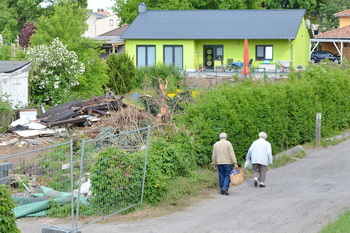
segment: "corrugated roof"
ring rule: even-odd
[[[305,13],[303,9],[293,9],[289,10],[180,10],[158,11],[147,11],[139,14],[137,17],[121,37],[124,39],[294,39],[296,36]]]
[[[15,71],[25,66],[31,62],[29,61],[0,61],[0,73],[10,73]]]
[[[350,25],[335,29],[319,34],[314,37],[316,38],[350,38]]]
[[[332,16],[337,17],[342,17],[346,16],[350,17],[350,9],[348,9],[343,11],[333,14],[335,15]]]

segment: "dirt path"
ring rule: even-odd
[[[269,171],[266,182],[267,188],[258,188],[254,187],[251,180],[247,180],[240,186],[231,188],[229,196],[218,195],[214,198],[188,208],[184,211],[167,216],[134,222],[95,224],[82,229],[82,233],[95,233],[99,232],[118,233],[157,233],[161,232],[172,233],[212,233],[216,232],[253,233],[278,232],[289,233],[316,233],[345,210],[350,208],[350,201],[349,197],[350,189],[349,181],[350,169],[350,139],[335,146],[327,148],[307,150],[307,156],[301,160],[280,168]],[[40,228],[32,230],[27,219],[19,219],[18,224],[23,233],[41,232]]]

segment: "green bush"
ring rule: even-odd
[[[90,201],[93,207],[103,212],[110,211],[114,212],[114,211],[122,209],[133,204],[137,204],[140,200],[142,189],[143,167],[143,157],[137,153],[127,153],[114,147],[111,147],[99,153],[96,161],[91,172],[91,190],[93,195]]]
[[[315,117],[318,112],[322,112],[322,136],[328,136],[337,130],[349,128],[350,118],[350,104],[349,100],[350,94],[349,63],[337,66],[330,63],[310,67],[307,71],[295,74],[291,79],[284,82],[272,84],[268,83],[255,83],[248,80],[234,86],[223,84],[218,86],[199,95],[195,104],[189,106],[183,115],[177,117],[176,121],[181,125],[187,126],[193,138],[198,164],[203,165],[209,165],[211,156],[212,146],[218,139],[219,132],[226,132],[234,147],[239,163],[243,165],[244,158],[252,142],[257,139],[259,131],[264,131],[269,135],[268,139],[271,143],[274,154],[301,143],[311,141],[315,136]]]
[[[117,55],[113,54],[107,57],[107,64],[109,68],[107,72],[110,79],[109,86],[116,94],[122,94],[126,93],[135,88],[137,84],[135,76],[136,72],[136,68],[134,65],[133,59],[126,53],[122,53]]]
[[[160,63],[154,66],[145,66],[137,69],[136,76],[138,87],[143,89],[147,87],[154,87],[158,88],[159,84],[158,83],[158,78],[162,78],[163,80],[168,82],[168,84],[167,91],[172,92],[176,90],[176,89],[180,87],[182,79],[180,72],[172,65],[167,65]]]
[[[0,232],[3,232],[20,233],[20,231],[17,227],[16,224],[16,220],[15,216],[13,212],[14,204],[10,194],[4,185],[0,185],[0,217],[1,215],[0,222]]]

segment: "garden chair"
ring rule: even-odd
[[[229,70],[230,72],[233,68],[233,64],[232,66],[233,60],[232,58],[228,58],[227,61],[226,68],[225,66],[225,71]]]

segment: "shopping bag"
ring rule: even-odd
[[[252,168],[252,164],[251,159],[248,159],[245,161],[244,168],[250,168],[251,169]]]
[[[237,186],[238,185],[242,184],[244,179],[243,172],[242,170],[237,169],[233,169],[231,172],[230,177],[231,185]]]

